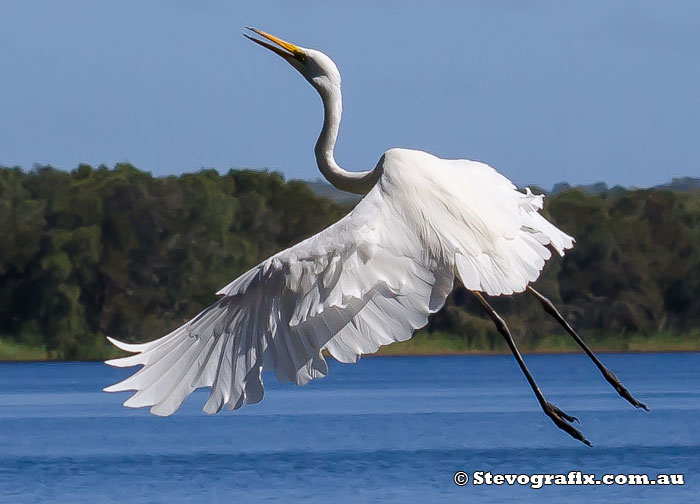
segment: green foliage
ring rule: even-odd
[[[62,359],[96,359],[115,355],[105,340],[106,334],[130,341],[150,340],[172,330],[215,299],[214,292],[262,259],[309,236],[338,220],[349,209],[314,195],[304,182],[286,182],[279,174],[242,170],[220,175],[211,169],[188,175],[155,178],[125,163],[112,168],[81,165],[70,173],[43,166],[26,173],[17,168],[0,168],[0,335],[2,355],[39,355]],[[562,309],[567,318],[602,346],[617,349],[652,348],[645,338],[658,333],[676,348],[688,348],[700,340],[700,192],[677,193],[664,190],[630,191],[619,190],[594,194],[566,190],[548,198],[546,212],[558,225],[578,239],[576,247],[563,260],[555,256],[543,273],[536,286]],[[458,288],[414,344],[415,348],[445,348],[451,351],[502,351],[505,347],[471,295]],[[559,329],[528,295],[492,300],[525,348],[567,347]]]
[[[26,344],[13,342],[8,338],[4,339],[0,336],[0,355],[4,360],[13,361],[42,361],[50,359],[50,355],[46,352],[44,348],[33,344]]]
[[[132,341],[157,337],[173,329],[215,299],[214,292],[265,257],[312,234],[340,218],[344,209],[312,194],[303,182],[285,182],[280,175],[250,171],[231,171],[223,177],[211,169],[178,177],[157,178],[122,163],[112,169],[82,165],[70,173],[40,166],[27,174],[16,168],[0,168],[0,332],[14,342],[41,347],[58,359],[102,358],[110,352],[104,336],[109,335]]]

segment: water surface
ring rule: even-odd
[[[700,486],[700,354],[684,354],[610,354],[602,357],[636,396],[650,406],[650,413],[640,412],[618,397],[588,360],[582,355],[525,356],[547,399],[582,420],[582,430],[595,446],[589,449],[556,428],[542,412],[511,356],[492,356],[365,358],[354,366],[331,362],[329,376],[303,387],[277,384],[272,376],[266,376],[267,394],[262,403],[211,417],[200,412],[207,392],[198,390],[173,417],[161,418],[120,406],[129,394],[105,394],[99,390],[129,374],[129,370],[110,368],[100,363],[0,363],[0,502],[359,502],[435,502],[441,499],[485,502],[586,501],[697,502]],[[684,486],[546,486],[538,490],[518,485],[457,487],[451,479],[457,470],[499,473],[567,473],[573,470],[597,474],[684,473]]]

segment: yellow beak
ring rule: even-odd
[[[275,36],[258,29],[250,27],[245,28],[278,45],[276,46],[268,43],[262,40],[257,39],[244,34],[245,37],[254,42],[274,52],[280,56],[286,59],[293,57],[302,62],[305,62],[306,56],[301,49],[301,48]]]

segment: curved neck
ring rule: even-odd
[[[339,166],[334,157],[334,149],[337,138],[342,112],[342,99],[340,88],[335,86],[330,88],[323,88],[319,90],[324,106],[324,119],[323,126],[315,147],[315,152],[318,168],[329,183],[341,190],[358,194],[365,194],[374,186],[380,175],[380,170],[379,166],[370,171],[352,172],[346,170]]]

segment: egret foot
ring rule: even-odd
[[[556,414],[564,418],[571,423],[576,422],[579,424],[581,424],[580,420],[577,417],[569,415],[551,403],[546,402],[544,408],[546,414],[548,410],[552,410]]]
[[[588,446],[592,446],[591,444],[580,431],[571,425],[574,421],[580,424],[580,420],[576,417],[567,414],[556,406],[549,402],[545,401],[542,405],[543,410],[548,417],[555,423],[555,425],[569,434],[574,438],[582,442]]]
[[[637,408],[640,408],[646,411],[649,411],[647,405],[639,401],[635,398],[632,395],[628,390],[621,382],[613,372],[606,368],[601,371],[605,379],[611,384],[621,397],[625,399]]]

